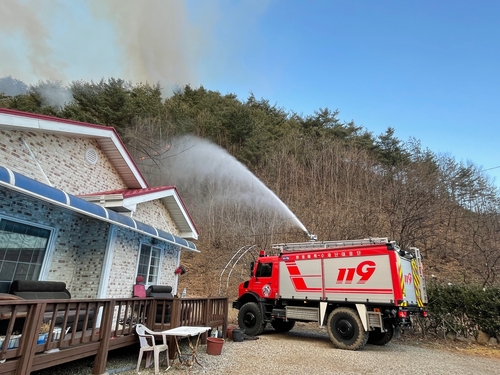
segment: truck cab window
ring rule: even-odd
[[[261,263],[259,262],[257,267],[256,276],[257,277],[271,277],[272,275],[272,264],[270,263]]]

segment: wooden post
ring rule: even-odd
[[[21,375],[30,374],[34,357],[36,352],[39,330],[43,320],[44,311],[46,307],[46,303],[37,303],[30,305],[25,327],[23,329],[22,344],[20,348],[21,354],[19,360],[16,374]],[[4,343],[4,345],[8,345],[8,343]]]
[[[211,302],[212,301],[208,298],[203,301],[203,324],[207,327],[210,323],[211,317],[210,317],[212,309]],[[207,344],[208,332],[204,332],[201,336],[201,344],[205,345]]]
[[[180,318],[182,302],[180,298],[174,298],[172,302],[172,310],[170,326],[171,328],[175,328],[180,326]],[[168,340],[168,344],[169,358],[173,361],[177,353],[176,347],[175,338],[169,335]]]
[[[219,300],[218,303],[223,305],[223,321],[224,319],[223,326],[223,337],[227,337],[228,316],[228,300],[226,299],[222,300]]]
[[[113,300],[106,302],[103,307],[104,310],[102,315],[102,319],[100,328],[100,349],[97,354],[95,358],[92,374],[100,375],[106,373],[106,368],[110,338],[114,312],[116,302],[113,298]]]

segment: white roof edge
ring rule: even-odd
[[[195,226],[190,217],[190,216],[184,206],[181,202],[179,195],[178,195],[176,190],[173,190],[171,196],[173,197],[181,211],[189,227],[192,234],[191,238],[198,240],[198,233]]]
[[[134,176],[140,184],[142,188],[146,188],[149,186],[143,177],[134,161],[130,156],[124,145],[121,141],[116,133],[112,130],[110,139],[112,140],[119,152],[134,175]]]
[[[170,197],[173,197],[186,222],[190,229],[190,232],[184,232],[183,238],[185,234],[189,238],[198,239],[198,233],[194,224],[184,205],[182,203],[179,195],[176,189],[173,187],[168,189],[142,194],[138,196],[128,198],[124,197],[123,201],[123,205],[126,206],[148,202],[154,200]]]

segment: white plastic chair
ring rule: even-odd
[[[168,352],[168,346],[167,342],[166,335],[161,332],[156,332],[149,329],[141,324],[137,324],[135,328],[140,340],[140,351],[136,370],[138,373],[144,352],[146,352],[146,361],[145,368],[149,367],[151,363],[151,357],[152,351],[154,355],[155,374],[159,374],[159,356],[160,352],[164,351],[166,352],[167,366],[168,366],[166,370],[170,369],[170,364]],[[163,339],[163,344],[155,344],[155,336],[159,336],[161,335]]]

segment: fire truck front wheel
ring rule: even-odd
[[[264,328],[264,323],[262,314],[260,309],[257,303],[253,302],[248,302],[241,307],[238,314],[238,321],[239,327],[244,329],[246,331],[244,333],[251,336],[258,335],[263,332]]]
[[[369,334],[364,329],[361,320],[356,311],[350,308],[340,307],[331,312],[328,318],[327,326],[330,338],[334,345],[340,349],[357,350],[363,348],[367,342]]]

